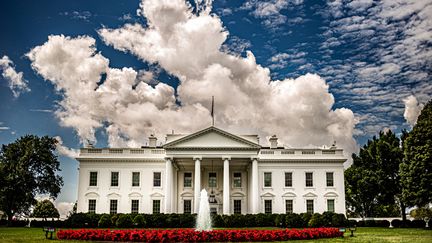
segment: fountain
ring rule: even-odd
[[[210,208],[209,204],[207,191],[204,189],[200,192],[200,198],[199,209],[197,217],[196,226],[196,231],[211,231],[212,229],[212,225],[210,213]]]

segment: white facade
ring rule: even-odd
[[[334,147],[327,149],[288,149],[277,146],[277,139],[274,135],[270,140],[271,147],[263,147],[258,144],[258,135],[235,135],[214,127],[210,127],[190,135],[168,134],[165,145],[156,148],[156,138],[150,136],[150,146],[139,148],[83,148],[77,159],[80,163],[79,169],[78,212],[115,213],[131,213],[132,211],[142,213],[194,213],[198,211],[199,191],[205,189],[214,196],[216,202],[210,204],[211,210],[220,214],[246,213],[281,213],[290,212],[299,213],[306,212],[309,204],[309,211],[321,213],[328,210],[345,214],[344,171],[343,164],[346,160],[341,149]]]

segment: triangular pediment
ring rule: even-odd
[[[251,141],[236,135],[227,132],[212,126],[203,130],[197,132],[183,137],[165,144],[164,149],[180,149],[197,148],[220,149],[259,149],[260,145]]]

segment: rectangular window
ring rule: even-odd
[[[154,172],[153,175],[153,186],[156,187],[161,187],[161,172]]]
[[[119,182],[119,172],[111,172],[111,187],[117,187]]]
[[[98,172],[90,172],[90,175],[89,186],[97,186],[97,180]]]
[[[240,188],[241,186],[241,173],[239,172],[235,172],[233,175],[233,186],[236,188]]]
[[[140,172],[132,172],[132,186],[135,187],[139,187],[140,185]]]
[[[216,215],[217,213],[217,208],[213,207],[211,207],[210,210],[211,215]]]
[[[241,214],[241,200],[234,200],[234,214]]]
[[[153,200],[153,211],[154,215],[156,213],[160,213],[160,200]]]
[[[139,213],[139,200],[131,200],[131,212],[132,214],[136,214]]]
[[[327,202],[327,209],[328,207],[327,211],[330,212],[335,212],[335,200],[333,199],[328,199]]]
[[[188,172],[185,172],[184,175],[184,187],[187,188],[191,188],[192,186],[192,173]]]
[[[309,213],[313,214],[314,212],[314,200],[306,200],[306,212]]]
[[[94,199],[90,199],[88,202],[88,212],[91,213],[95,213],[96,211],[96,200]]]
[[[292,187],[292,172],[285,172],[285,187]]]
[[[191,200],[184,200],[184,208],[183,212],[186,214],[191,214]]]
[[[327,172],[326,175],[326,181],[327,187],[333,187],[334,185],[334,179],[333,172]]]
[[[307,172],[305,173],[306,181],[306,187],[313,187],[313,173],[311,172]]]
[[[286,208],[286,213],[293,213],[293,200],[285,200]]]
[[[118,200],[110,200],[110,214],[117,214],[117,212]]]
[[[217,181],[216,172],[209,172],[209,179],[208,183],[210,188],[214,188],[217,187]]]
[[[264,175],[264,187],[271,187],[272,185],[272,173],[270,172],[265,172]]]
[[[272,200],[264,200],[265,206],[265,214],[272,214]]]

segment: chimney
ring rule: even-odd
[[[157,141],[157,139],[152,133],[149,138],[149,147],[153,147],[152,148],[156,147]]]
[[[279,139],[275,136],[277,135],[274,135],[269,139],[270,143],[270,148],[273,149],[277,148],[278,144],[277,140]]]

